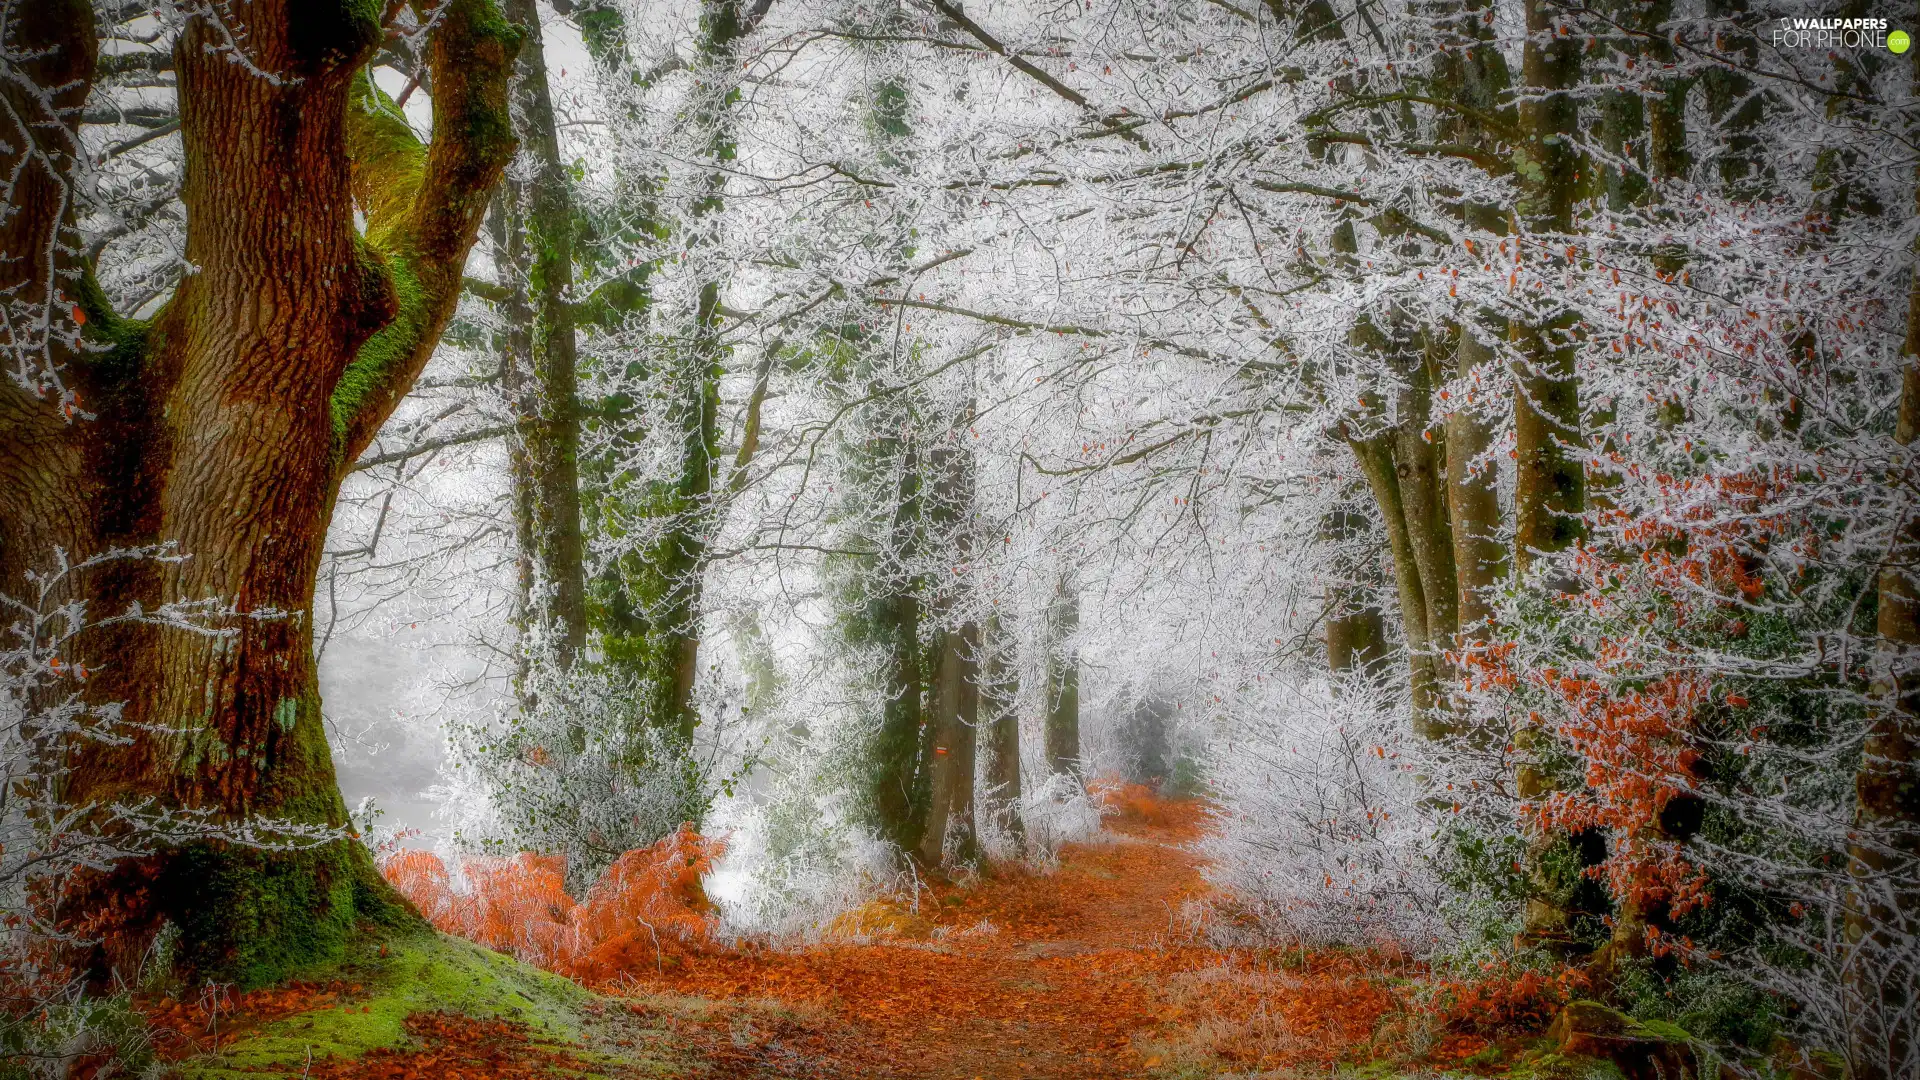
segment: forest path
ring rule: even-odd
[[[864,911],[893,931],[867,943],[830,944],[794,950],[756,949],[686,957],[680,967],[642,980],[644,988],[723,999],[770,999],[829,1021],[831,1034],[761,1034],[753,1067],[761,1075],[881,1077],[921,1080],[1084,1080],[1146,1076],[1162,1063],[1156,1044],[1187,1012],[1166,990],[1180,975],[1220,966],[1227,955],[1194,944],[1183,931],[1182,906],[1208,892],[1190,842],[1200,837],[1204,811],[1197,804],[1156,802],[1108,821],[1107,835],[1096,842],[1065,847],[1051,873],[1001,866],[967,884],[935,886],[917,913]]]

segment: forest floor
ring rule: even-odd
[[[1452,1034],[1417,1004],[1418,966],[1377,952],[1224,949],[1209,944],[1206,919],[1217,919],[1193,844],[1202,835],[1206,811],[1198,804],[1145,799],[1119,802],[1097,841],[1065,847],[1048,869],[996,865],[964,880],[933,884],[914,903],[879,902],[842,917],[818,945],[772,946],[754,941],[666,951],[597,994],[459,941],[435,936],[418,963],[424,978],[439,978],[482,955],[518,979],[506,1012],[465,1009],[430,987],[396,992],[340,983],[251,995],[223,1022],[232,1050],[201,1045],[185,1073],[211,1077],[272,1074],[296,1062],[290,1075],[380,1080],[615,1077],[816,1078],[823,1080],[1183,1080],[1220,1075],[1324,1076],[1343,1063],[1376,1075],[1474,1068],[1502,1050],[1477,1034]],[[356,1049],[350,1028],[324,1037],[329,1025],[373,1020],[382,1027]],[[383,948],[370,973],[396,964]],[[477,972],[460,987],[496,977]]]
[[[1253,1071],[1326,1073],[1332,1064],[1378,1058],[1407,1007],[1400,964],[1376,954],[1307,954],[1217,949],[1201,942],[1196,902],[1209,895],[1191,842],[1199,837],[1204,813],[1197,804],[1152,802],[1121,810],[1098,842],[1065,847],[1055,868],[995,867],[975,879],[933,886],[914,911],[897,905],[871,906],[842,921],[860,940],[795,949],[749,948],[665,958],[658,971],[634,974],[634,1008],[681,997],[775,1007],[745,1019],[712,1012],[703,1041],[729,1059],[730,1075],[900,1078],[916,1080],[1095,1080],[1138,1077],[1194,1077]],[[1485,1039],[1467,1036],[1426,1043],[1422,1059],[1430,1066],[1459,1061],[1488,1047]]]

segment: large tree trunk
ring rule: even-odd
[[[979,627],[973,622],[941,631],[933,680],[932,758],[930,762],[930,796],[926,829],[919,848],[922,862],[929,866],[943,865],[949,853],[959,865],[975,861],[979,852],[974,814],[974,787],[980,698],[976,655],[980,644]]]
[[[341,478],[424,366],[457,299],[462,264],[511,146],[505,80],[519,37],[486,0],[456,0],[444,10],[429,47],[437,140],[424,149],[397,117],[380,111],[360,67],[383,35],[376,6],[261,0],[226,12],[226,31],[189,16],[174,51],[185,159],[186,257],[196,268],[149,326],[120,318],[93,287],[81,290],[89,336],[112,352],[66,356],[68,378],[100,420],[73,419],[9,381],[0,392],[0,590],[19,595],[25,573],[60,548],[76,554],[157,542],[177,544],[185,562],[139,564],[80,583],[95,612],[217,597],[243,613],[219,639],[144,624],[94,639],[89,696],[119,703],[142,734],[129,746],[93,746],[70,774],[66,796],[78,804],[151,798],[162,804],[344,827],[346,819],[324,735],[312,645],[311,599],[324,535]],[[406,917],[358,843],[346,840],[285,852],[206,842],[154,859],[132,876],[152,881],[128,933],[169,920],[181,930],[181,961],[195,972],[256,984],[338,953],[359,919]],[[95,46],[83,4],[27,7],[13,43],[57,46],[46,74],[83,77],[66,92],[83,96]],[[43,250],[46,189],[20,185],[0,236],[8,253]],[[11,262],[6,272],[51,285],[62,266]],[[30,133],[37,142],[72,138],[57,128]],[[248,64],[233,62],[231,40],[244,41]],[[71,160],[56,157],[50,175],[59,183]],[[366,238],[355,235],[355,206],[366,215]]]
[[[1540,554],[1565,550],[1584,534],[1584,464],[1575,450],[1583,441],[1573,335],[1576,319],[1569,313],[1554,313],[1533,324],[1514,319],[1509,334],[1521,357],[1514,374],[1517,473],[1515,499],[1515,562],[1523,574]],[[1556,262],[1555,237],[1572,233],[1580,158],[1573,145],[1578,119],[1576,98],[1570,93],[1579,77],[1581,36],[1558,33],[1549,0],[1526,0],[1527,40],[1523,50],[1523,82],[1528,95],[1519,108],[1527,168],[1521,171],[1521,200],[1516,212],[1520,249],[1535,262]],[[1529,245],[1528,237],[1545,234],[1547,240]]]
[[[588,630],[578,464],[580,435],[572,288],[573,207],[568,177],[560,157],[537,8],[533,0],[505,0],[506,14],[526,32],[512,84],[511,107],[522,152],[496,199],[496,249],[508,295],[502,377],[518,427],[512,451],[515,515],[522,556],[522,628],[530,646],[565,669],[585,646]]]
[[[1486,639],[1491,629],[1490,589],[1504,576],[1506,566],[1497,468],[1473,468],[1492,443],[1492,432],[1484,417],[1487,391],[1477,390],[1482,372],[1491,376],[1495,353],[1486,343],[1486,334],[1506,335],[1505,322],[1488,311],[1470,312],[1470,319],[1430,329],[1430,367],[1434,380],[1450,380],[1455,384],[1439,408],[1444,434],[1446,503],[1455,572],[1456,648],[1466,649]],[[1420,9],[1432,20],[1441,51],[1433,61],[1432,93],[1437,99],[1461,106],[1434,110],[1436,141],[1475,148],[1498,161],[1505,157],[1504,134],[1489,129],[1486,117],[1512,118],[1509,71],[1488,18],[1489,0],[1425,0]],[[1463,200],[1452,208],[1464,225],[1506,233],[1505,213],[1491,205]]]

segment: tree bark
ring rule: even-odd
[[[884,689],[881,721],[871,746],[868,802],[882,836],[902,853],[917,852],[926,830],[927,778],[922,702],[924,687],[920,642],[920,605],[918,591],[906,573],[917,555],[921,497],[916,450],[910,439],[900,450],[894,511],[881,564],[868,570],[878,579],[865,597],[867,633],[884,652],[887,684]]]
[[[930,798],[926,829],[920,847],[921,862],[928,866],[942,866],[950,853],[954,862],[963,865],[976,861],[979,852],[974,811],[974,787],[980,698],[976,655],[980,644],[979,627],[969,621],[956,628],[941,630],[933,682],[933,754],[930,764]]]
[[[1455,383],[1441,410],[1446,450],[1446,497],[1456,576],[1456,647],[1463,649],[1487,638],[1492,628],[1489,592],[1506,573],[1506,560],[1501,538],[1504,517],[1498,495],[1498,470],[1472,467],[1491,445],[1492,432],[1479,407],[1478,374],[1490,371],[1496,355],[1482,335],[1506,336],[1506,321],[1488,311],[1470,312],[1468,320],[1439,327],[1431,344],[1441,346],[1429,365],[1435,376]],[[1433,21],[1441,51],[1435,62],[1432,94],[1465,109],[1439,109],[1434,112],[1435,136],[1441,142],[1474,147],[1503,158],[1506,136],[1498,127],[1512,121],[1515,112],[1508,100],[1512,77],[1486,17],[1488,0],[1428,0],[1423,9]],[[1463,202],[1455,209],[1464,224],[1501,233],[1508,232],[1503,213],[1488,204]]]
[[[1474,469],[1474,464],[1492,445],[1491,428],[1474,410],[1470,390],[1444,414],[1447,442],[1447,494],[1458,589],[1458,630],[1464,640],[1485,641],[1492,628],[1491,591],[1506,574],[1506,555],[1500,534],[1503,516],[1499,501],[1497,468]],[[1495,355],[1470,327],[1458,327],[1453,367],[1454,377],[1464,379],[1489,368]]]
[[[669,521],[662,536],[641,559],[626,562],[617,609],[626,631],[609,642],[608,654],[634,667],[650,688],[652,721],[683,744],[690,744],[700,718],[693,698],[699,674],[701,601],[711,533],[721,513],[724,493],[715,489],[719,464],[719,390],[728,350],[721,342],[720,282],[707,279],[698,291],[691,334],[668,354],[673,373],[672,423],[681,443],[679,475],[655,493],[640,513]],[[696,105],[694,122],[707,133],[709,154],[716,163],[730,162],[736,153],[728,110],[734,95],[713,91],[730,79],[736,44],[755,27],[765,8],[748,8],[739,0],[703,0],[699,49],[706,74],[698,84],[706,96]],[[724,205],[726,174],[715,170],[690,209],[682,247],[703,256],[718,242],[710,223]],[[590,28],[589,38],[601,39],[610,32],[611,22],[603,19]]]
[[[977,733],[980,715],[979,655],[981,640],[979,625],[969,617],[955,622],[954,610],[966,604],[961,591],[969,586],[967,575],[959,575],[936,595],[938,629],[930,697],[933,710],[931,719],[930,797],[926,831],[920,846],[921,861],[927,866],[942,866],[950,852],[956,863],[970,863],[978,858],[977,830],[973,812]],[[946,443],[929,454],[934,486],[929,513],[930,534],[957,568],[968,566],[972,553],[971,520],[973,485],[971,450],[964,445],[965,425],[948,432]]]
[[[1379,389],[1368,394],[1366,423],[1379,429],[1350,442],[1387,529],[1407,648],[1416,729],[1425,737],[1436,737],[1447,731],[1446,666],[1444,656],[1457,626],[1457,583],[1445,506],[1443,448],[1434,442],[1431,421],[1431,382],[1424,353],[1405,321],[1388,312],[1389,331],[1382,331],[1371,318],[1357,324],[1350,339],[1355,350],[1371,356],[1389,370],[1395,399],[1391,416]]]
[[[526,32],[511,86],[512,113],[521,148],[518,168],[510,171],[495,201],[500,218],[496,245],[510,297],[505,309],[510,324],[501,371],[519,431],[513,453],[516,522],[523,540],[523,628],[534,647],[565,669],[585,647],[588,629],[579,484],[580,417],[577,396],[577,359],[572,290],[573,207],[569,182],[559,151],[538,12],[534,0],[505,0],[506,15]]]
[[[987,799],[985,809],[990,817],[999,820],[1018,844],[1024,842],[1024,825],[1019,809],[1022,787],[1022,770],[1019,715],[1017,711],[1018,675],[1013,659],[1013,643],[1005,634],[997,614],[990,614],[984,626],[982,646],[984,653],[980,684],[980,710],[987,732],[987,758],[983,781]]]
[[[1851,1021],[1848,1042],[1849,1075],[1864,1080],[1887,1080],[1909,1074],[1920,1048],[1915,1045],[1913,944],[1920,932],[1920,516],[1909,511],[1878,579],[1878,647],[1871,695],[1873,711],[1855,782],[1856,812],[1849,848],[1849,872],[1854,884],[1848,897],[1845,932],[1854,954],[1848,961]],[[1901,397],[1894,439],[1905,449],[1920,443],[1920,245],[1913,248]],[[1891,479],[1910,494],[1920,488],[1920,476],[1908,457],[1903,474]],[[1916,170],[1914,204],[1920,213],[1920,170]],[[1920,88],[1920,55],[1913,62],[1914,85]]]
[[[10,382],[0,389],[0,458],[12,474],[0,489],[0,590],[19,594],[23,575],[57,546],[78,554],[146,544],[176,543],[186,562],[138,565],[81,583],[96,611],[216,597],[240,610],[229,637],[211,638],[145,625],[95,639],[89,695],[121,703],[142,734],[129,746],[96,746],[80,758],[65,795],[79,805],[145,798],[234,818],[257,815],[343,827],[347,822],[324,735],[312,645],[311,603],[322,543],[340,481],[425,364],[458,298],[462,265],[512,144],[505,81],[520,36],[486,0],[453,0],[428,43],[437,140],[423,148],[360,71],[383,34],[376,6],[261,0],[227,12],[224,32],[198,13],[187,18],[174,51],[185,161],[186,256],[196,267],[151,324],[122,319],[90,284],[79,289],[89,337],[109,351],[70,357],[69,375],[98,422],[68,417]],[[339,953],[359,920],[409,918],[357,842],[285,852],[203,842],[125,871],[152,883],[123,930],[150,933],[165,919],[181,929],[181,964],[192,972],[256,985]],[[84,77],[96,47],[80,4],[18,25],[62,50],[45,64]],[[30,184],[12,195],[25,211],[0,224],[7,252],[35,250],[27,232],[46,223],[41,194]],[[31,283],[68,266],[7,264]],[[229,40],[243,41],[246,63],[236,63]],[[356,205],[366,217],[364,238],[354,231]]]
[[[1523,575],[1540,555],[1564,551],[1584,536],[1585,468],[1576,451],[1583,441],[1579,387],[1575,371],[1574,315],[1560,312],[1533,323],[1514,319],[1509,336],[1520,357],[1514,369],[1516,460],[1514,564]],[[1571,93],[1580,73],[1581,35],[1560,32],[1551,0],[1526,0],[1522,82],[1527,95],[1519,109],[1524,164],[1519,168],[1521,197],[1515,213],[1516,250],[1552,266],[1560,256],[1528,248],[1529,237],[1545,236],[1544,246],[1552,250],[1572,231],[1579,159],[1572,141],[1577,128],[1577,101]],[[1538,944],[1565,944],[1572,914],[1544,898],[1553,892],[1545,877],[1546,853],[1559,839],[1543,833],[1532,838],[1527,871],[1534,881],[1536,894],[1525,907],[1523,938]],[[1522,800],[1538,800],[1551,789],[1552,778],[1532,760],[1546,735],[1529,726],[1516,733],[1514,741],[1524,763],[1517,768],[1516,787]]]
[[[1385,432],[1363,439],[1348,439],[1374,497],[1387,529],[1408,660],[1410,689],[1417,726],[1430,733],[1440,697],[1439,680],[1434,664],[1435,649],[1428,627],[1429,607],[1407,523],[1399,474],[1393,455],[1394,440],[1391,432]]]
[[[1517,472],[1515,502],[1515,563],[1523,574],[1539,554],[1563,551],[1584,535],[1584,467],[1576,452],[1583,440],[1573,335],[1575,319],[1568,313],[1555,313],[1536,325],[1514,319],[1510,338],[1522,357],[1515,370],[1515,419]],[[1520,171],[1521,200],[1516,209],[1518,250],[1551,264],[1560,256],[1526,248],[1526,237],[1545,234],[1547,247],[1572,232],[1579,160],[1573,144],[1578,122],[1577,101],[1571,93],[1580,73],[1580,35],[1559,33],[1550,0],[1526,0],[1525,9],[1528,38],[1523,49],[1523,84],[1529,96],[1519,109],[1525,164]]]
[[[1045,746],[1049,768],[1056,774],[1080,775],[1082,767],[1080,737],[1078,648],[1073,641],[1079,625],[1079,601],[1077,589],[1066,575],[1061,576],[1048,620]]]

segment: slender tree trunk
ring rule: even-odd
[[[500,268],[501,298],[496,302],[504,323],[494,341],[500,364],[500,384],[511,416],[522,424],[532,361],[532,333],[535,318],[519,256],[525,245],[517,237],[521,222],[509,201],[506,181],[494,192],[486,225]],[[523,644],[536,636],[539,623],[535,610],[537,586],[536,487],[524,440],[517,434],[507,440],[510,503],[513,519],[516,596],[513,625]],[[532,651],[522,646],[514,655],[514,682],[523,704],[529,704]]]
[[[1583,442],[1578,382],[1575,373],[1574,316],[1558,312],[1535,324],[1514,320],[1510,338],[1522,356],[1515,372],[1516,510],[1515,561],[1524,573],[1539,554],[1565,550],[1584,534],[1584,468],[1576,450]],[[1577,131],[1577,102],[1571,92],[1579,76],[1581,35],[1558,33],[1552,0],[1527,0],[1525,7],[1528,38],[1523,50],[1523,85],[1529,97],[1519,107],[1526,167],[1521,170],[1522,199],[1516,211],[1518,250],[1535,261],[1554,263],[1559,255],[1526,246],[1530,237],[1545,234],[1547,248],[1572,231],[1579,161],[1572,140]]]
[[[464,261],[512,143],[505,84],[519,36],[485,0],[452,0],[428,43],[437,139],[423,148],[360,71],[383,35],[377,5],[258,0],[226,12],[224,31],[201,14],[188,15],[174,51],[185,165],[186,257],[196,267],[150,324],[119,318],[88,279],[77,286],[89,337],[112,351],[65,357],[71,382],[100,420],[74,419],[8,381],[0,395],[0,591],[21,595],[24,575],[59,546],[75,553],[168,542],[192,557],[181,563],[132,565],[81,584],[95,612],[217,597],[244,612],[285,614],[235,619],[232,636],[213,638],[152,626],[129,627],[91,643],[89,696],[118,703],[143,734],[128,746],[93,745],[69,776],[65,796],[79,804],[152,798],[159,804],[344,827],[346,817],[325,739],[312,646],[311,600],[324,537],[340,481],[423,367],[456,303]],[[181,964],[194,973],[254,985],[339,954],[359,920],[412,917],[379,878],[363,846],[346,839],[294,852],[199,842],[126,870],[145,892],[106,885],[83,915],[138,895],[134,910],[116,907],[127,933],[151,932],[164,918],[181,930]],[[25,146],[52,147],[0,219],[0,243],[7,252],[53,252],[0,269],[20,285],[71,288],[81,247],[48,249],[44,230],[72,214],[59,197],[72,175],[72,129],[60,121],[0,137],[15,165]],[[36,75],[83,99],[96,49],[85,4],[14,5],[10,48],[51,46]],[[233,39],[243,40],[252,66],[278,75],[266,79],[231,58]]]
[[[1500,533],[1503,516],[1499,501],[1497,468],[1489,466],[1476,470],[1475,465],[1492,445],[1491,426],[1473,409],[1481,403],[1472,399],[1470,389],[1444,414],[1447,437],[1447,494],[1458,591],[1458,628],[1464,640],[1485,641],[1493,620],[1489,595],[1506,573],[1506,553]],[[1489,370],[1495,354],[1469,327],[1459,327],[1453,367],[1455,377],[1471,379],[1472,373]]]
[[[526,34],[512,83],[511,106],[521,148],[519,166],[510,171],[495,202],[499,224],[495,233],[508,295],[503,379],[519,429],[511,454],[517,534],[523,537],[523,630],[564,669],[586,645],[587,618],[578,459],[580,434],[572,289],[573,210],[569,181],[560,157],[538,13],[534,0],[505,0],[506,13]]]
[[[719,390],[729,349],[722,344],[720,282],[708,279],[699,290],[693,332],[678,352],[674,422],[681,439],[680,473],[662,508],[672,522],[641,569],[638,591],[645,612],[644,672],[652,688],[654,721],[688,744],[700,719],[693,697],[699,674],[701,601],[712,533],[724,505],[716,486],[719,463]],[[741,0],[703,0],[701,51],[708,76],[724,88],[732,70],[736,46],[765,12],[764,6],[748,10]],[[698,84],[706,95],[696,109],[697,121],[708,134],[710,157],[717,163],[732,162],[736,152],[729,108],[735,97],[705,80]],[[687,247],[710,255],[719,245],[714,224],[724,204],[726,174],[717,170],[708,177],[705,194],[692,206],[685,242]]]
[[[1382,390],[1375,389],[1362,397],[1366,416],[1355,419],[1370,429],[1364,438],[1348,438],[1387,529],[1409,663],[1409,680],[1416,727],[1423,736],[1436,737],[1445,733],[1447,667],[1443,653],[1451,644],[1457,621],[1455,572],[1442,478],[1445,473],[1444,446],[1435,444],[1431,424],[1431,381],[1425,357],[1407,321],[1391,308],[1380,320],[1370,317],[1357,321],[1348,339],[1352,349],[1379,362],[1388,372],[1378,382],[1392,387],[1395,398],[1391,420]],[[1335,250],[1350,259],[1357,245],[1349,224],[1336,233]]]
[[[1404,371],[1405,385],[1400,394],[1399,411],[1403,419],[1393,432],[1393,455],[1415,568],[1422,582],[1428,637],[1437,651],[1450,647],[1458,628],[1458,589],[1445,482],[1448,471],[1444,429],[1432,423],[1432,379],[1424,349],[1410,347]],[[1434,656],[1435,673],[1444,678],[1449,670],[1443,655]]]
[[[1018,683],[1017,667],[1013,662],[1013,643],[1004,633],[997,614],[990,614],[984,626],[982,646],[984,653],[980,684],[980,714],[987,731],[987,759],[982,786],[987,794],[986,814],[1002,822],[1018,844],[1024,841],[1024,824],[1018,809],[1023,785],[1019,717],[1017,709]]]
[[[910,438],[899,452],[894,511],[881,564],[868,570],[876,579],[865,600],[868,631],[885,652],[888,683],[884,691],[881,722],[872,744],[868,801],[883,837],[902,853],[916,853],[925,834],[928,778],[925,761],[929,747],[923,733],[923,694],[925,689],[920,642],[921,625],[919,592],[909,573],[918,554],[921,505],[918,453]]]
[[[1060,579],[1048,622],[1048,641],[1045,734],[1045,748],[1049,767],[1054,773],[1079,775],[1082,767],[1080,738],[1079,671],[1077,647],[1072,640],[1078,631],[1079,601],[1077,589],[1064,574]]]
[[[1435,640],[1428,628],[1432,610],[1428,603],[1404,503],[1401,474],[1394,459],[1395,435],[1390,429],[1365,439],[1349,439],[1351,447],[1373,494],[1387,530],[1409,666],[1409,680],[1416,725],[1426,734],[1435,734],[1436,716],[1441,707],[1440,679],[1435,666]]]
[[[1855,954],[1849,961],[1852,1030],[1848,1034],[1849,1075],[1860,1080],[1886,1080],[1910,1074],[1920,1049],[1916,1044],[1913,943],[1920,937],[1920,515],[1909,512],[1878,580],[1878,651],[1872,697],[1874,709],[1855,782],[1856,810],[1848,868],[1855,883],[1848,900],[1845,933]],[[1905,449],[1920,443],[1920,242],[1913,251],[1901,397],[1895,439]],[[1908,461],[1905,474],[1893,480],[1911,496],[1920,486],[1920,472]],[[1920,213],[1920,171],[1916,171],[1915,208]],[[1914,86],[1920,87],[1920,58],[1914,60]]]
[[[1328,514],[1322,523],[1322,539],[1339,550],[1330,571],[1342,579],[1326,588],[1327,619],[1325,641],[1329,670],[1338,673],[1353,672],[1369,678],[1380,676],[1389,652],[1383,616],[1374,598],[1378,561],[1368,555],[1357,555],[1353,548],[1372,542],[1363,516],[1348,510],[1338,510]]]
[[[680,512],[663,545],[665,597],[658,626],[661,637],[657,716],[684,741],[690,741],[699,717],[692,698],[698,675],[700,605],[710,531],[715,517],[713,501],[718,443],[719,382],[724,362],[719,338],[718,285],[710,282],[701,289],[694,338],[688,345],[677,417],[682,440],[682,469],[675,500]]]
[[[929,760],[930,796],[926,831],[920,846],[920,859],[927,866],[942,866],[949,851],[959,863],[970,863],[978,858],[977,830],[973,812],[977,733],[980,712],[979,657],[981,638],[978,624],[968,617],[955,624],[953,611],[967,601],[958,591],[970,587],[970,579],[962,575],[936,595],[938,632],[930,696],[933,712],[929,722],[933,754]],[[966,567],[972,556],[973,463],[963,424],[948,432],[945,443],[931,452],[929,465],[934,484],[928,513],[930,538],[957,566]]]
[[[1568,313],[1554,313],[1535,323],[1514,319],[1509,336],[1520,357],[1514,370],[1516,459],[1514,559],[1523,575],[1540,555],[1566,550],[1584,534],[1585,469],[1576,452],[1583,439],[1573,336],[1576,319]],[[1572,229],[1579,160],[1572,141],[1577,129],[1577,103],[1571,92],[1579,76],[1582,35],[1561,32],[1552,0],[1526,0],[1522,79],[1527,96],[1519,107],[1524,165],[1520,170],[1521,201],[1516,209],[1516,251],[1551,266],[1560,256],[1539,250],[1555,248]],[[1537,943],[1563,943],[1568,937],[1571,913],[1547,899],[1555,889],[1546,876],[1547,852],[1562,839],[1545,833],[1533,838],[1528,870],[1537,891],[1525,910],[1524,938]],[[1543,733],[1530,727],[1516,733],[1515,743],[1526,763],[1519,767],[1515,784],[1522,800],[1538,800],[1551,789],[1551,777],[1529,759],[1542,748]],[[1543,245],[1527,247],[1533,236],[1545,236]]]

